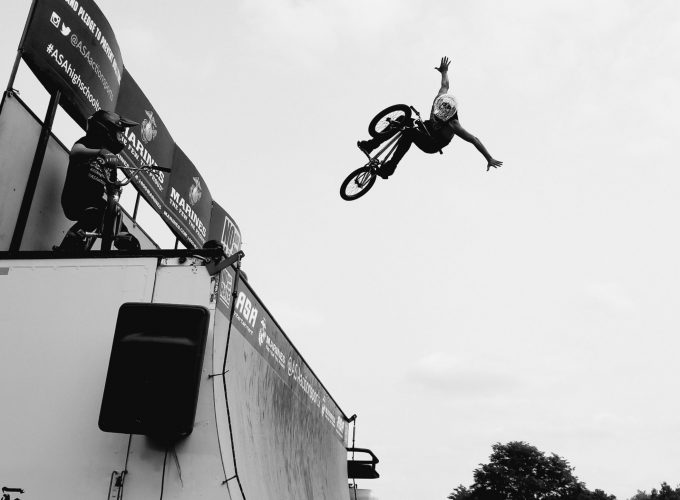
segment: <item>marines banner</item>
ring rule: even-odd
[[[91,0],[35,0],[20,49],[23,59],[43,85],[51,92],[58,90],[62,93],[61,105],[78,124],[84,127],[87,118],[99,109],[114,110],[117,100],[124,69],[122,57],[112,29],[97,5]]]
[[[202,177],[196,168],[186,155],[179,147],[175,145],[175,152],[171,168],[170,181],[166,194],[165,201],[166,208],[162,214],[170,223],[170,227],[186,246],[201,248],[207,239],[212,207],[212,197]]]
[[[163,167],[172,168],[176,145],[159,115],[131,75],[126,71],[122,79],[116,112],[123,116],[141,124],[126,130],[127,147],[121,152],[121,156],[126,165],[137,167],[144,165],[154,165]],[[170,174],[162,171],[145,171],[135,176],[132,181],[140,193],[158,213],[162,214],[167,208],[165,204],[166,193],[170,182]]]
[[[230,254],[236,253],[241,247],[241,233],[234,221],[221,206],[213,202],[211,194],[198,170],[174,141],[159,115],[130,73],[125,70],[121,54],[112,29],[104,16],[93,0],[34,0],[20,48],[24,60],[46,89],[53,94],[57,90],[63,93],[59,103],[81,127],[85,128],[87,118],[100,109],[114,111],[141,124],[126,130],[127,147],[119,154],[125,166],[155,165],[170,168],[172,172],[150,171],[134,175],[132,182],[144,198],[162,218],[182,243],[188,247],[201,247],[208,238],[224,242]]]

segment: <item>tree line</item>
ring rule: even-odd
[[[459,485],[447,496],[447,500],[617,500],[615,496],[598,489],[591,490],[575,476],[573,467],[564,459],[553,453],[549,455],[522,441],[515,441],[504,444],[498,443],[492,446],[492,452],[488,463],[480,465],[473,473],[474,484],[467,486]],[[680,500],[680,485],[674,489],[665,482],[657,489],[652,489],[650,493],[639,491],[628,500]]]

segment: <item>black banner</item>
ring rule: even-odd
[[[130,74],[125,72],[122,79],[116,112],[123,116],[141,124],[126,130],[127,147],[121,152],[122,160],[130,166],[154,165],[172,168],[176,146],[166,127],[156,111]],[[158,213],[163,213],[165,207],[165,199],[169,182],[170,174],[162,171],[141,172],[133,179],[133,183],[142,195]]]
[[[242,241],[240,230],[231,216],[217,203],[213,201],[212,209],[209,227],[209,240],[216,240],[225,243],[227,255],[231,256],[240,250]]]
[[[99,109],[114,110],[124,69],[121,53],[112,30],[103,14],[92,0],[35,0],[35,6],[21,47],[22,57],[44,86],[50,91],[61,90],[62,96],[61,105],[77,123],[84,127],[86,118]]]
[[[194,165],[179,147],[175,145],[175,151],[169,185],[166,195],[165,202],[167,208],[162,215],[171,222],[170,227],[187,246],[200,248],[207,239],[212,207],[212,197],[200,174]]]
[[[230,254],[237,252],[241,245],[241,233],[234,221],[221,206],[214,203],[207,187],[195,166],[175,143],[155,109],[130,74],[124,70],[121,54],[111,27],[93,0],[36,0],[21,47],[23,59],[49,92],[62,91],[60,105],[85,129],[86,119],[99,109],[114,111],[141,124],[126,131],[127,146],[119,155],[127,166],[155,165],[172,168],[172,173],[158,171],[139,173],[132,181],[140,193],[163,218],[171,229],[187,247],[201,247],[207,239],[216,239],[225,243]]]

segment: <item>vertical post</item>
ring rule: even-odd
[[[37,0],[33,0],[29,11],[21,38],[15,61],[10,77],[7,87],[7,91],[12,91],[14,83],[23,51],[23,47],[27,32],[35,11]]]
[[[137,194],[133,213],[132,218],[136,223],[136,220],[138,212],[139,204],[141,196],[141,195],[138,190]]]
[[[22,55],[22,48],[18,49],[14,64],[11,72],[9,81],[7,85],[7,92],[12,92],[13,90],[14,83]]]
[[[44,122],[42,127],[28,179],[10,246],[10,251],[19,251],[25,230],[43,162],[49,139],[51,130],[61,95],[61,91],[57,90],[51,96]]]

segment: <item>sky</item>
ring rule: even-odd
[[[456,0],[286,0],[176,1],[98,0],[116,35],[125,65],[157,110],[173,137],[201,172],[212,195],[235,219],[243,233],[244,268],[253,287],[347,415],[357,413],[357,446],[370,448],[380,457],[378,480],[360,482],[382,500],[443,499],[459,484],[471,485],[473,469],[487,461],[493,444],[520,440],[567,459],[587,486],[627,499],[638,491],[680,482],[679,316],[680,245],[675,223],[680,208],[680,173],[673,152],[680,124],[680,4],[675,0],[462,1]],[[440,84],[437,67],[442,56],[451,57],[451,91],[459,100],[461,125],[479,138],[504,167],[486,173],[486,162],[473,146],[456,137],[442,155],[427,155],[412,147],[391,179],[378,182],[364,198],[348,203],[337,194],[343,177],[364,163],[355,141],[368,138],[367,125],[376,112],[394,103],[408,103],[427,113]],[[0,81],[7,82],[29,5],[27,0],[4,5],[0,44]],[[79,136],[61,112],[56,133],[68,144]],[[29,94],[30,74],[24,65],[15,86]]]

